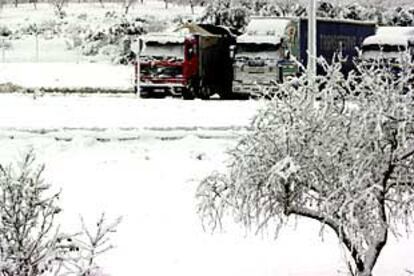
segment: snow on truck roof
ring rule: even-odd
[[[388,26],[384,27],[378,27],[375,35],[367,37],[363,42],[363,45],[395,45],[408,46],[409,43],[414,43],[414,27],[401,27]]]
[[[396,35],[392,35],[388,34],[386,35],[382,35],[378,34],[378,35],[369,36],[363,41],[363,45],[367,46],[368,45],[395,45],[406,46],[408,45],[408,41],[407,37]]]
[[[154,32],[143,35],[141,37],[145,42],[146,43],[152,43],[165,45],[166,44],[180,44],[184,43],[185,36],[189,33],[187,29],[184,29],[180,30],[168,30],[164,32]]]
[[[203,36],[214,36],[227,35],[235,37],[235,35],[232,30],[227,27],[223,26],[217,26],[208,24],[185,23],[180,26],[170,29],[164,32],[154,32],[143,35],[141,37],[146,43],[162,45],[169,44],[183,44],[186,36],[190,34],[197,34]]]
[[[238,37],[237,42],[243,44],[267,44],[276,45],[281,43],[281,40],[285,34],[285,31],[289,23],[301,20],[306,20],[306,18],[296,17],[279,17],[257,16],[252,16],[244,34]],[[372,21],[359,21],[355,20],[343,19],[317,18],[318,21],[329,22],[335,22],[351,24],[375,26],[377,24]]]
[[[238,37],[237,42],[243,44],[268,44],[275,45],[280,44],[281,40],[284,35],[286,28],[291,21],[291,19],[283,18],[276,18],[272,17],[268,18],[262,17],[252,17],[252,18],[246,29],[246,32],[242,35]]]

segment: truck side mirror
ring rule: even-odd
[[[229,54],[231,59],[235,59],[235,47],[236,49],[235,45],[231,45],[230,47],[229,45]]]
[[[290,60],[291,56],[290,51],[286,49],[284,52],[284,57],[286,60]]]
[[[186,52],[186,56],[187,60],[191,60],[194,56],[194,50],[191,46],[190,48],[187,48]]]

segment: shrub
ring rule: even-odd
[[[52,192],[50,185],[45,182],[42,176],[45,169],[45,165],[36,165],[33,152],[29,152],[17,167],[12,165],[5,167],[0,164],[0,275],[30,276],[47,275],[59,275],[59,273],[71,273],[77,275],[90,275],[99,268],[96,262],[96,255],[113,247],[108,244],[108,235],[113,232],[120,222],[120,218],[114,222],[108,224],[104,216],[99,219],[96,225],[97,230],[93,232],[88,229],[82,219],[82,231],[78,234],[66,234],[60,231],[55,220],[62,210],[58,205],[60,192]]]

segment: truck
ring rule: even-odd
[[[183,68],[184,54],[183,47],[185,36],[182,32],[165,31],[163,32],[149,33],[140,37],[142,44],[140,48],[140,54],[139,58],[135,64],[135,74],[136,78],[135,82],[138,87],[137,77],[139,77],[139,92],[141,97],[148,97],[181,96],[182,92],[186,85],[186,82],[183,76]],[[138,62],[139,64],[139,74],[138,71]],[[138,88],[136,87],[137,92]]]
[[[362,44],[362,59],[365,60],[375,59],[379,58],[389,60],[395,60],[401,58],[401,54],[408,53],[413,59],[414,55],[414,27],[405,27],[387,26],[379,27],[374,35],[365,38]]]
[[[307,64],[308,22],[306,18],[290,17],[252,17],[244,34],[238,37],[235,57],[233,89],[236,92],[251,95],[264,95],[277,93],[276,83],[280,83],[299,74],[301,70],[301,63],[305,68]],[[365,22],[350,20],[342,20],[317,18],[317,57],[321,56],[330,62],[336,54],[340,53],[347,59],[342,65],[342,70],[346,74],[354,68],[353,60],[358,54],[357,47],[361,46],[364,39],[369,36],[375,34],[376,26],[375,22]],[[323,73],[322,68],[317,67],[318,74]]]
[[[410,27],[406,26],[402,27],[398,26],[385,26],[383,27],[378,27],[376,34],[368,37],[363,42],[360,64],[367,68],[378,68],[385,69],[392,73],[393,78],[397,79],[403,76],[409,76],[408,81],[404,87],[404,93],[413,88],[414,84],[414,80],[413,76],[414,70],[413,64],[414,60],[414,27]]]
[[[159,93],[162,95],[168,94],[175,95],[181,94],[184,99],[191,99],[198,98],[207,99],[216,94],[225,99],[232,98],[233,62],[231,51],[235,48],[236,41],[236,37],[229,28],[207,24],[185,23],[180,29],[188,29],[188,34],[183,37],[181,44],[181,55],[176,55],[175,59],[165,56],[142,59],[139,63],[140,70],[140,91],[141,95],[156,95]]]

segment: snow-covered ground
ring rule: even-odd
[[[293,225],[281,231],[278,239],[273,241],[272,236],[252,236],[230,223],[225,232],[213,235],[203,232],[195,210],[195,194],[199,180],[213,171],[226,169],[226,151],[236,143],[238,135],[248,131],[249,122],[263,101],[185,101],[178,99],[153,100],[136,98],[133,94],[115,95],[48,94],[44,95],[0,94],[0,163],[18,162],[20,156],[34,148],[39,161],[46,164],[46,177],[54,189],[63,188],[61,202],[64,211],[61,221],[64,230],[75,231],[79,225],[78,215],[82,214],[90,223],[104,211],[112,218],[121,215],[124,219],[112,241],[117,247],[101,259],[105,272],[113,276],[141,275],[150,276],[322,276],[345,275],[344,254],[332,233],[327,231],[323,241],[318,237],[319,225],[307,220],[300,220],[295,231]],[[133,67],[85,63],[76,51],[68,51],[63,37],[50,40],[41,38],[39,42],[39,63],[31,63],[37,60],[34,39],[13,40],[13,48],[0,57],[0,83],[11,82],[28,88],[74,88],[133,89]],[[413,271],[414,239],[402,238],[398,241],[391,239],[380,258],[375,271],[375,276],[409,276],[408,270]],[[31,5],[20,5],[17,9],[7,4],[0,13],[0,20],[11,26],[43,21],[54,16],[50,6],[41,4],[36,12]],[[149,11],[161,21],[191,13],[189,8],[174,6],[165,11],[162,1],[145,1],[146,5],[137,5],[129,12],[133,15],[146,15]],[[70,18],[86,12],[90,18],[99,17],[111,9],[122,9],[121,5],[113,6],[106,4],[104,9],[97,4],[84,4],[70,3],[66,9]]]
[[[212,235],[203,231],[195,210],[195,192],[200,179],[215,170],[226,170],[226,151],[235,144],[237,135],[245,130],[255,112],[264,103],[260,101],[184,101],[177,99],[143,100],[132,97],[61,95],[48,95],[35,99],[28,95],[12,94],[1,94],[0,99],[0,154],[2,163],[14,162],[31,147],[36,151],[39,161],[47,164],[46,177],[55,189],[63,188],[63,194],[61,202],[64,212],[61,222],[64,229],[74,230],[79,226],[78,215],[82,214],[89,221],[94,220],[104,210],[109,217],[123,216],[123,221],[113,239],[116,249],[107,253],[101,260],[106,272],[114,276],[138,275],[155,276],[173,275],[257,276],[291,275],[300,276],[316,275],[320,276],[345,275],[344,256],[332,232],[327,232],[323,241],[318,237],[319,225],[307,220],[300,220],[295,231],[293,226],[283,230],[276,241],[270,236],[260,236],[246,235],[244,231],[231,224],[226,227],[225,232]],[[377,276],[409,275],[406,269],[414,270],[412,262],[414,240],[402,238],[398,243],[393,238],[381,256],[375,271]]]
[[[107,90],[113,89],[118,90],[133,91],[134,83],[134,70],[133,66],[129,66],[92,63],[54,63],[10,63],[0,64],[0,83],[12,83],[27,88],[43,88],[74,89],[81,90],[81,88],[90,88],[97,89],[101,88]]]

